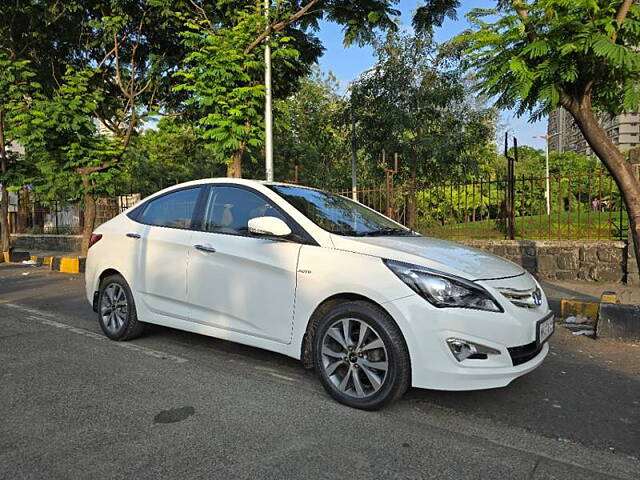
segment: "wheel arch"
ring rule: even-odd
[[[102,270],[100,274],[97,277],[97,281],[94,286],[93,297],[92,305],[93,311],[97,313],[98,309],[98,299],[100,287],[103,279],[111,275],[119,275],[124,278],[127,283],[129,283],[125,276],[119,270],[109,267]]]
[[[313,342],[318,323],[323,314],[334,306],[340,303],[352,301],[361,301],[366,302],[373,306],[384,314],[397,326],[402,334],[402,330],[394,318],[383,305],[364,295],[352,292],[343,292],[334,294],[320,302],[308,319],[304,334],[301,342],[300,351],[300,359],[305,369],[313,369]],[[403,333],[403,339],[406,345],[406,340]]]

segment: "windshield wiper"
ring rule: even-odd
[[[379,229],[362,232],[358,232],[356,236],[375,236],[396,235],[413,235],[410,231],[395,227],[384,227]]]

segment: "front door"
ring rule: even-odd
[[[271,240],[250,235],[247,222],[252,218],[262,216],[276,216],[286,221],[279,211],[273,207],[268,199],[257,192],[246,187],[213,185],[203,203],[204,214],[200,231],[194,231],[191,240],[192,246],[188,271],[188,293],[192,321],[226,330],[289,344],[291,337],[296,281],[296,271],[300,244],[282,240]]]

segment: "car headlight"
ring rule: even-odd
[[[441,272],[435,271],[419,266],[391,260],[384,260],[385,264],[409,287],[436,307],[441,308],[450,307],[475,309],[496,312],[503,312],[502,308],[494,298],[483,288],[473,282]]]

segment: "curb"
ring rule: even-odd
[[[84,273],[85,269],[85,263],[86,259],[82,257],[52,256],[42,256],[30,255],[29,252],[21,251],[12,251],[8,252],[3,252],[0,256],[0,263],[16,263],[20,264],[24,261],[29,261],[36,262],[36,266],[49,266],[51,271],[57,271],[63,273],[68,273],[73,274]]]
[[[561,298],[560,303],[560,311],[561,317],[565,318],[569,316],[576,316],[581,315],[592,319],[597,320],[600,303],[598,302],[591,302],[574,299]]]
[[[30,258],[31,261],[37,262],[37,266],[41,266],[43,265],[50,266],[53,258],[52,256],[39,256],[31,255]]]
[[[85,269],[85,265],[86,259],[83,257],[66,257],[49,257],[50,261],[49,265],[51,271],[57,271],[63,273],[76,274],[80,273],[84,273]]]
[[[595,330],[597,337],[636,341],[640,341],[640,305],[630,305],[620,304],[615,292],[606,291],[601,294],[600,302],[593,302],[562,298],[560,302],[560,314],[562,318],[581,315],[592,319],[595,323]]]
[[[627,340],[640,341],[640,305],[628,305],[613,303],[601,303],[599,311],[599,315],[596,332],[599,337],[621,339]]]
[[[12,251],[6,252],[2,252],[2,260],[0,260],[0,263],[4,262],[9,263],[21,263],[22,261],[26,261],[31,259],[29,252],[21,251]]]

